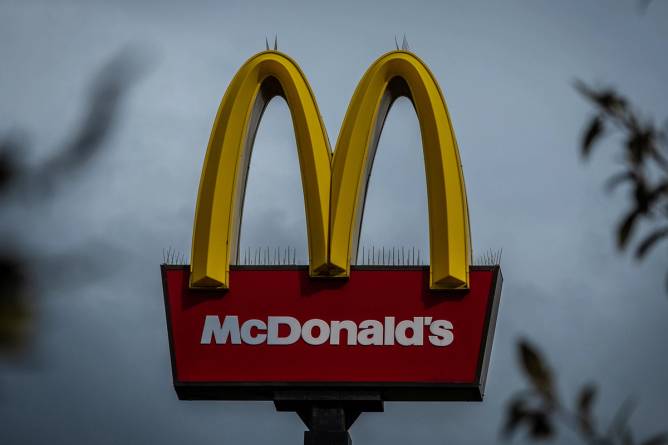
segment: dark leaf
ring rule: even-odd
[[[668,434],[664,433],[663,433],[656,435],[647,440],[642,442],[641,445],[668,445]]]
[[[11,159],[8,153],[4,151],[0,151],[0,190],[3,190],[10,182],[13,178],[15,174],[15,168]]]
[[[554,431],[549,417],[545,412],[538,411],[533,413],[530,419],[531,423],[530,434],[531,437],[537,440],[543,440],[552,437]]]
[[[550,371],[539,354],[525,339],[519,342],[519,348],[521,363],[524,370],[530,379],[534,387],[543,397],[549,401],[554,401],[554,396],[552,378]]]
[[[665,196],[668,199],[668,179],[661,182],[649,192],[648,200],[649,200],[651,204]]]
[[[9,134],[0,141],[0,191],[2,191],[9,186],[11,182],[15,180],[20,175],[19,156],[25,155],[26,145],[24,138],[19,134]]]
[[[17,350],[27,338],[31,315],[30,307],[27,300],[27,285],[25,265],[21,260],[12,256],[2,256],[0,260],[0,352],[12,352]]]
[[[587,158],[590,154],[593,147],[594,142],[601,136],[604,130],[604,122],[600,116],[595,116],[591,121],[584,134],[582,141],[581,150],[583,157]]]
[[[147,67],[145,59],[136,48],[126,48],[120,52],[107,63],[93,80],[88,98],[87,110],[78,128],[55,155],[50,159],[33,175],[47,190],[57,181],[67,178],[72,170],[85,164],[102,150],[106,141],[113,133],[120,115],[123,102],[130,88],[140,77]]]
[[[643,240],[638,247],[636,251],[636,257],[640,258],[644,257],[655,244],[663,238],[668,236],[668,227],[664,227],[654,231]]]
[[[596,396],[596,388],[592,385],[586,385],[581,391],[578,397],[578,417],[580,429],[587,435],[590,436],[594,433],[594,427],[591,409]]]
[[[528,418],[529,414],[527,409],[525,400],[522,398],[516,398],[510,402],[509,406],[508,406],[505,424],[503,428],[502,434],[507,437],[511,436],[519,425]]]
[[[618,229],[618,239],[617,237],[618,247],[623,250],[626,246],[635,224],[637,220],[641,213],[641,209],[634,209],[624,218]]]
[[[634,165],[641,165],[645,159],[645,156],[652,151],[653,141],[653,134],[648,131],[640,131],[631,133],[628,138],[626,145],[629,161]]]
[[[650,191],[647,186],[646,179],[642,176],[638,176],[635,185],[633,192],[634,194],[636,208],[639,212],[643,214],[647,213],[650,209],[651,201],[651,196]]]

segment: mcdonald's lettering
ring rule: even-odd
[[[207,315],[203,324],[201,344],[243,344],[256,345],[266,343],[272,345],[292,344],[300,340],[313,346],[328,343],[333,345],[362,346],[388,346],[398,344],[405,346],[423,346],[425,339],[425,328],[429,330],[428,340],[432,345],[444,347],[449,345],[454,341],[453,324],[447,320],[434,320],[430,317],[415,317],[397,322],[394,317],[384,317],[382,322],[378,320],[365,320],[359,323],[349,320],[327,322],[321,319],[310,319],[303,323],[292,317],[269,316],[267,322],[257,319],[249,319],[240,324],[239,317],[235,315],[225,315],[223,323],[217,315]],[[279,330],[281,326],[288,327],[288,332],[284,335],[280,335]]]
[[[297,63],[281,52],[268,50],[249,58],[232,78],[216,115],[203,164],[195,213],[190,266],[161,265],[175,389],[180,399],[271,400],[279,390],[372,391],[386,400],[482,400],[503,279],[498,265],[472,266],[468,206],[459,150],[443,96],[433,74],[419,58],[409,51],[391,51],[372,63],[354,90],[333,152],[311,88]],[[363,266],[357,260],[359,235],[369,176],[383,124],[394,100],[403,95],[411,100],[420,123],[428,203],[430,264]],[[302,181],[308,245],[308,265],[240,265],[239,237],[250,154],[261,117],[268,102],[277,95],[285,98],[292,117]]]

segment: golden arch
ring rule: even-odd
[[[332,158],[327,135],[312,92],[304,75],[292,59],[276,51],[266,51],[253,56],[240,68],[225,93],[217,114],[208,146],[199,189],[193,234],[191,281],[193,287],[229,287],[229,265],[237,258],[239,233],[249,159],[261,115],[269,100],[278,94],[284,97],[291,112],[296,139],[304,193],[309,252],[309,268],[311,276],[348,277],[357,252],[359,231],[366,193],[366,186],[382,127],[393,101],[400,96],[409,96],[415,108],[421,129],[427,183],[430,237],[430,287],[436,289],[468,288],[471,248],[465,185],[457,145],[445,102],[434,77],[424,63],[413,54],[405,51],[392,51],[375,61],[360,81],[350,102]]]

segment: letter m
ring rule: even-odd
[[[211,344],[213,338],[215,338],[215,344],[223,344],[227,343],[229,338],[231,344],[240,344],[240,333],[238,316],[226,316],[222,325],[221,326],[219,317],[214,315],[206,315],[200,343],[203,344]]]

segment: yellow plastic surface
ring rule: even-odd
[[[420,59],[407,51],[392,51],[374,62],[358,84],[345,117],[332,162],[326,132],[311,90],[303,74],[294,61],[276,50],[257,54],[243,65],[228,87],[216,117],[205,159],[198,197],[193,234],[191,286],[226,288],[229,284],[229,266],[236,256],[248,161],[258,119],[258,102],[263,108],[261,86],[270,79],[277,80],[290,109],[295,131],[304,191],[308,235],[310,272],[312,276],[347,277],[355,257],[368,177],[380,131],[392,101],[396,95],[408,95],[415,106],[421,129],[427,183],[430,236],[430,286],[434,289],[467,288],[471,248],[465,187],[458,149],[443,96],[432,74]],[[409,90],[395,91],[396,78]]]
[[[279,81],[292,116],[296,139],[304,192],[311,273],[315,276],[328,262],[328,242],[331,154],[325,129],[311,89],[297,64],[286,56],[275,51],[266,51],[258,54],[247,61],[236,74],[224,95],[213,126],[202,171],[194,222],[191,269],[191,287],[229,287],[229,264],[236,261],[244,191],[252,140],[251,123],[262,84],[272,77]]]

